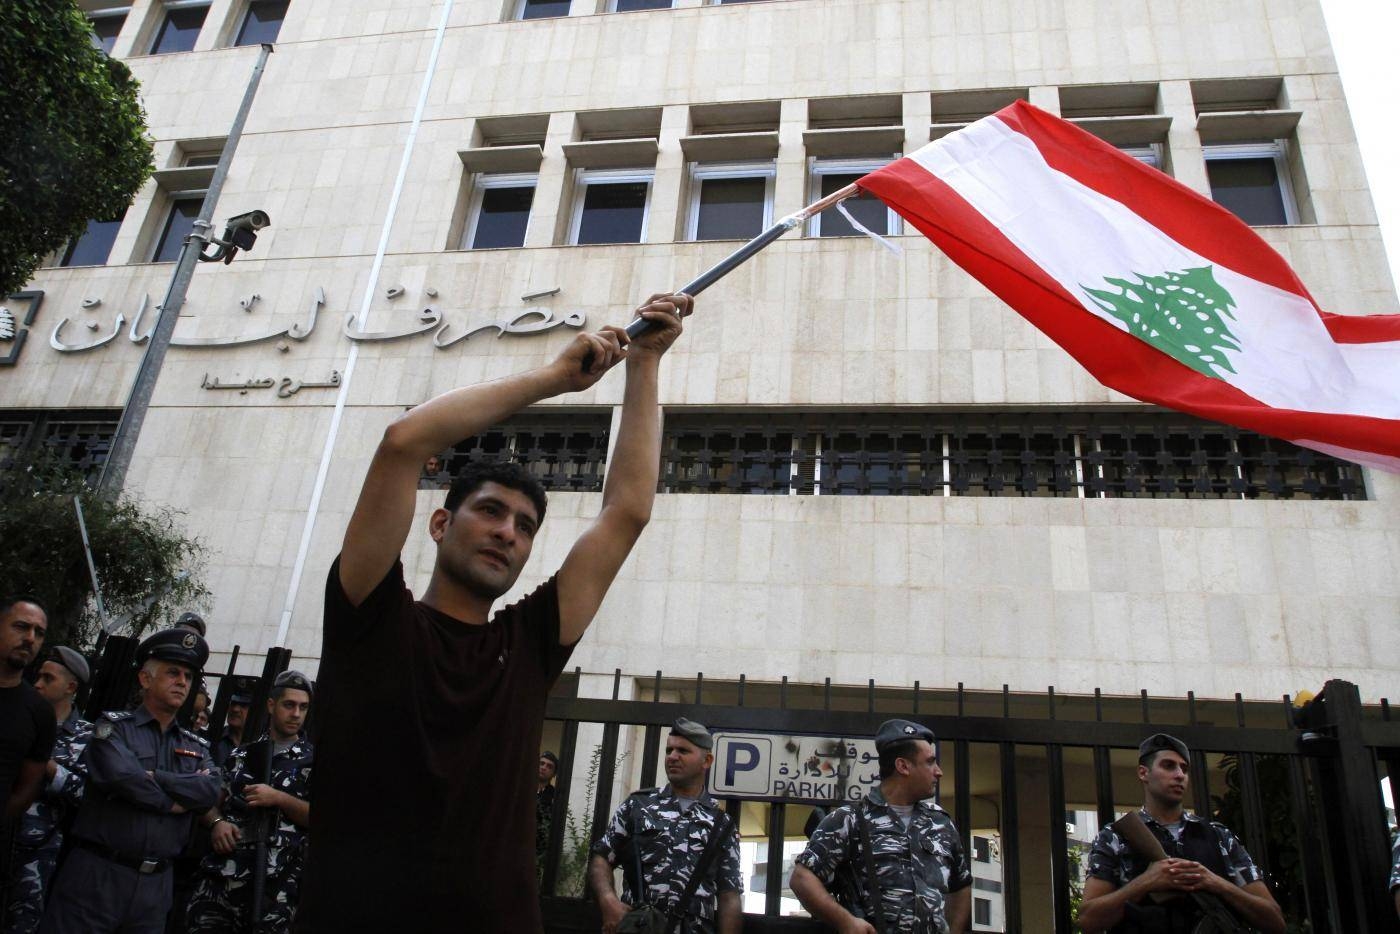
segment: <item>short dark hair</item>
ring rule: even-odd
[[[47,619],[50,615],[50,611],[43,601],[31,594],[19,594],[0,598],[0,615],[6,614],[16,605],[20,603],[28,603],[38,607],[44,614]]]
[[[1181,754],[1175,750],[1163,748],[1164,749],[1156,749],[1139,757],[1139,765],[1146,767],[1150,770],[1159,756],[1166,752],[1175,752],[1177,755]],[[1189,757],[1183,757],[1188,773],[1190,768],[1191,763]]]
[[[546,514],[547,498],[543,484],[521,464],[507,461],[469,463],[453,480],[443,505],[448,512],[454,512],[469,495],[484,484],[490,482],[524,493],[531,501],[537,512],[537,523],[542,523]]]
[[[912,762],[918,751],[918,738],[886,745],[884,749],[879,752],[879,776],[882,781],[896,773],[895,760],[902,758]]]

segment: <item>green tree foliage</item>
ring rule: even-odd
[[[138,85],[125,65],[92,46],[90,26],[74,0],[11,0],[0,5],[0,184],[0,295],[21,288],[44,257],[69,239],[83,233],[89,220],[119,217],[152,172],[152,145],[146,134],[145,115],[138,98]]]
[[[130,498],[106,499],[92,491],[81,475],[32,466],[7,471],[0,489],[0,594],[34,594],[48,605],[51,616],[46,644],[88,647],[95,638],[99,624],[73,499],[80,498],[107,613],[113,620],[129,616],[136,635],[188,609],[207,609],[209,593],[201,580],[204,552],[201,542],[184,534],[175,511],[142,504]]]

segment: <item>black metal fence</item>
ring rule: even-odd
[[[1088,839],[1072,840],[1073,815],[1100,827],[1143,801],[1136,777],[1137,744],[1153,731],[1170,731],[1191,746],[1193,809],[1231,827],[1245,843],[1283,907],[1292,931],[1320,934],[1376,934],[1400,930],[1387,888],[1390,859],[1388,819],[1381,791],[1382,777],[1400,775],[1400,721],[1392,720],[1389,703],[1363,708],[1356,685],[1334,680],[1309,704],[1296,708],[1287,696],[1271,703],[1184,698],[1079,696],[950,690],[850,688],[779,683],[680,681],[662,678],[626,679],[617,671],[609,698],[577,697],[578,675],[566,677],[549,705],[546,744],[556,744],[560,762],[549,846],[541,865],[541,890],[551,931],[597,930],[596,913],[579,887],[579,841],[597,839],[628,789],[656,785],[664,731],[678,715],[700,720],[712,729],[791,736],[870,737],[881,721],[897,715],[923,723],[936,733],[943,767],[942,804],[953,816],[970,857],[1000,871],[984,874],[974,889],[974,930],[1072,932]],[[784,893],[791,852],[802,844],[808,801],[758,803],[725,799],[750,849],[750,890],[763,892],[761,913],[750,896],[744,930],[818,930],[814,923],[783,916],[796,906]],[[570,787],[586,774],[588,793]],[[581,729],[597,740],[580,744]]]

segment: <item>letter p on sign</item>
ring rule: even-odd
[[[724,794],[767,794],[769,787],[769,765],[772,753],[771,739],[750,735],[728,736],[721,734],[717,739],[716,757],[719,765],[719,774],[713,782],[712,792]]]

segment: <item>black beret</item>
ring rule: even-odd
[[[1139,761],[1148,756],[1163,750],[1169,750],[1175,752],[1188,762],[1190,758],[1188,747],[1180,740],[1168,734],[1159,732],[1150,736],[1139,745]]]
[[[194,631],[182,628],[173,628],[152,634],[139,645],[136,656],[136,661],[139,666],[151,658],[178,663],[197,671],[201,670],[208,659],[209,649],[204,639]]]
[[[559,760],[555,753],[549,750],[545,750],[540,754],[540,758],[550,761],[555,767],[557,769],[559,765]]]
[[[54,647],[52,660],[70,671],[80,683],[87,684],[90,679],[90,668],[88,662],[77,650],[64,646]]]
[[[303,691],[310,696],[313,692],[312,684],[306,676],[298,671],[289,669],[277,675],[272,682],[272,689],[275,690],[285,687]]]
[[[207,627],[205,621],[200,614],[193,612],[184,612],[177,620],[175,624],[176,628],[187,628],[198,633],[202,637],[207,636]]]
[[[877,731],[875,738],[875,745],[878,752],[883,752],[886,747],[893,744],[917,740],[924,740],[930,743],[935,742],[935,737],[932,731],[926,727],[910,721],[901,719],[892,719],[884,722]]]
[[[671,735],[678,736],[689,741],[697,747],[708,750],[713,747],[713,739],[706,726],[683,717],[675,720],[672,726]]]

